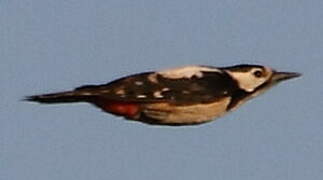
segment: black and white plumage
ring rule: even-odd
[[[220,68],[208,66],[187,66],[154,72],[146,72],[128,76],[103,85],[92,85],[82,86],[71,91],[32,96],[27,97],[26,100],[44,103],[56,103],[87,102],[95,105],[105,111],[117,115],[122,116],[128,119],[156,125],[191,125],[205,123],[223,115],[228,112],[236,108],[247,100],[260,94],[279,82],[296,77],[300,76],[300,73],[278,72],[268,67],[257,65],[237,65],[233,66]]]

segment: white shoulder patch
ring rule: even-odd
[[[202,71],[207,72],[218,72],[222,73],[222,71],[216,68],[212,68],[203,66],[183,66],[185,67],[180,67],[176,68],[168,69],[157,72],[157,74],[159,74],[166,78],[174,79],[187,78],[191,78],[194,76],[201,78],[203,75]]]

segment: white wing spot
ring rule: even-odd
[[[135,85],[140,86],[144,84],[142,81],[135,81]]]
[[[106,90],[103,90],[100,92],[107,93],[111,91],[108,89],[104,89]]]
[[[162,92],[169,91],[170,89],[166,87],[162,89]]]
[[[155,93],[154,91],[154,95],[153,93],[154,97],[159,98],[163,98],[164,97],[161,93],[163,92],[160,91],[156,91]]]
[[[157,74],[155,73],[148,75],[148,77],[147,77],[149,81],[153,82],[154,83],[158,83],[157,76]]]
[[[213,68],[201,66],[185,66],[183,67],[175,68],[164,70],[157,73],[159,74],[166,78],[174,79],[187,78],[191,78],[194,76],[201,78],[203,75],[202,71],[209,72],[218,72],[222,73],[222,71],[216,68]]]
[[[181,92],[184,94],[190,94],[190,91],[184,90]]]
[[[94,95],[92,93],[88,92],[84,92],[80,93],[80,95],[89,96],[90,95]]]
[[[118,89],[115,93],[118,95],[125,95],[125,90],[123,89]]]
[[[137,95],[137,98],[146,98],[147,96],[142,94],[141,95]]]

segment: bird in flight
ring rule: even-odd
[[[25,100],[48,104],[61,103],[69,103],[86,102],[92,104],[106,112],[132,120],[154,125],[167,125],[172,126],[191,125],[195,125],[209,122],[235,109],[250,99],[264,92],[280,82],[300,76],[301,74],[293,72],[280,72],[268,67],[257,65],[242,64],[228,67],[221,67],[203,66],[197,65],[180,67],[153,72],[144,72],[124,77],[102,85],[87,85],[76,88],[74,90],[47,94],[27,96]]]

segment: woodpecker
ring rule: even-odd
[[[269,67],[258,65],[243,64],[226,67],[219,67],[195,65],[174,68],[153,72],[145,72],[132,75],[121,78],[102,85],[87,85],[76,88],[70,91],[30,96],[27,96],[25,100],[48,104],[59,103],[64,103],[85,102],[90,103],[101,109],[105,112],[124,117],[125,119],[137,121],[153,125],[167,125],[172,126],[191,125],[195,125],[209,122],[235,109],[250,99],[264,92],[281,81],[298,77],[302,74],[294,72],[279,72]]]

